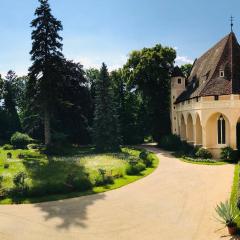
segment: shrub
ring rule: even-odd
[[[8,144],[4,144],[6,145],[3,145],[2,149],[5,150],[13,150],[13,145]]]
[[[196,155],[195,153],[196,157],[203,159],[211,159],[212,158],[212,154],[206,149],[202,148],[199,148],[196,153]]]
[[[154,159],[153,155],[149,152],[145,150],[143,150],[139,155],[139,157],[143,162],[146,166],[148,169],[148,167],[152,167]]]
[[[84,191],[92,189],[92,184],[87,174],[80,175],[77,175],[77,172],[73,172],[69,174],[68,173],[65,183],[65,185],[71,188],[72,188],[72,190]]]
[[[106,170],[104,169],[98,169],[99,175],[96,177],[95,181],[95,185],[97,186],[101,186],[109,184],[113,184],[114,182],[114,177],[111,175],[106,175]]]
[[[139,158],[143,160],[145,160],[147,157],[149,153],[145,150],[142,150],[139,155]]]
[[[7,158],[10,159],[12,158],[12,153],[10,152],[7,153]]]
[[[8,169],[10,165],[7,163],[4,164],[4,169]]]
[[[160,147],[167,150],[180,150],[182,145],[181,138],[180,140],[179,136],[175,135],[166,135],[162,137],[161,136],[159,143],[158,142],[159,147]]]
[[[146,167],[144,163],[139,162],[135,164],[128,164],[127,169],[126,167],[126,171],[127,175],[137,175],[141,173],[142,171],[146,169]]]
[[[98,175],[95,179],[95,186],[102,186],[110,184],[113,184],[114,182],[114,177],[111,175],[106,175],[104,178],[104,180],[101,175]]]
[[[238,152],[233,150],[232,148],[228,146],[229,147],[225,147],[221,149],[221,158],[222,160],[234,163],[238,161]]]
[[[13,179],[13,182],[16,187],[19,188],[23,189],[25,186],[26,181],[25,183],[25,181],[27,177],[27,174],[24,172],[20,172],[16,174]]]
[[[25,155],[23,153],[19,153],[17,157],[20,159],[24,159]]]
[[[15,148],[23,149],[27,147],[28,144],[32,142],[33,139],[31,138],[26,134],[18,132],[17,132],[13,134],[10,141],[11,141],[11,143],[14,147]]]

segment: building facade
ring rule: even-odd
[[[216,159],[220,157],[221,147],[230,146],[235,150],[240,148],[240,46],[237,41],[235,34],[231,32],[198,59],[194,63],[189,77],[186,80],[178,66],[174,70],[171,82],[171,111],[172,133],[180,136],[181,140],[186,140],[188,143],[208,149]]]

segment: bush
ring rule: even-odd
[[[14,147],[12,146],[14,145],[6,144],[4,145],[3,145],[2,149],[5,150],[13,150]]]
[[[195,153],[196,157],[203,159],[211,159],[212,158],[212,154],[206,149],[202,148],[199,148],[196,153],[196,155]]]
[[[14,147],[15,148],[23,149],[27,147],[27,145],[33,141],[33,139],[31,138],[26,134],[18,132],[17,132],[13,134],[10,141],[11,141],[11,143]]]
[[[27,174],[24,172],[20,172],[18,173],[14,176],[13,181],[14,185],[18,188],[22,188],[22,189],[24,188],[26,183],[25,181],[27,177]]]
[[[7,163],[4,164],[4,169],[8,169],[10,165]]]
[[[181,149],[182,143],[180,137],[176,135],[168,135],[161,137],[159,143],[158,142],[159,147],[160,147],[167,150],[172,150],[170,151],[175,150],[173,151],[179,150]]]
[[[112,175],[108,175],[104,176],[104,180],[101,175],[98,175],[95,179],[95,186],[102,186],[110,184],[113,184],[114,182],[114,177]]]
[[[230,162],[235,163],[238,161],[238,152],[234,150],[231,147],[227,146],[229,147],[225,147],[221,149],[221,158],[222,160]]]
[[[23,153],[19,153],[17,157],[20,159],[24,159],[25,155]]]
[[[143,160],[145,160],[147,157],[149,153],[148,151],[144,150],[142,150],[139,155],[139,158]]]
[[[98,169],[99,175],[96,177],[95,181],[95,185],[98,186],[103,186],[109,184],[113,184],[114,182],[114,177],[111,175],[106,175],[106,170],[104,169]]]
[[[146,167],[144,163],[139,162],[135,164],[131,164],[129,163],[126,169],[127,176],[128,175],[137,175],[141,173],[142,171],[146,169]]]
[[[41,149],[42,147],[42,146],[38,144],[32,143],[33,144],[29,144],[28,143],[27,148],[31,150],[32,149]]]
[[[10,159],[12,158],[12,153],[10,152],[7,153],[7,158]]]
[[[148,169],[148,167],[152,167],[154,159],[153,155],[149,152],[145,150],[143,150],[139,155],[139,157],[143,162],[146,166]]]

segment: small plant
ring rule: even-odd
[[[108,174],[107,176],[107,173],[105,169],[98,169],[99,175],[96,177],[95,181],[95,185],[98,186],[103,186],[109,184],[113,184],[114,182],[114,176],[113,178],[112,174]]]
[[[20,189],[24,189],[26,185],[26,182],[25,181],[27,177],[27,174],[24,172],[20,172],[16,174],[13,179],[13,182],[16,187]]]
[[[8,163],[4,163],[4,169],[8,169],[10,165]]]
[[[195,152],[196,157],[203,159],[211,159],[212,158],[212,154],[206,149],[202,148],[199,148],[196,153]]]
[[[19,153],[17,157],[20,159],[24,159],[25,155],[23,153]]]
[[[230,147],[228,146],[221,149],[221,158],[222,160],[234,163],[238,161],[238,155],[237,151],[235,151]]]
[[[143,160],[145,160],[147,157],[149,153],[145,150],[142,150],[139,155],[139,158]]]
[[[13,148],[24,149],[27,147],[28,143],[29,144],[34,140],[26,134],[18,132],[17,132],[13,134],[10,140],[12,145],[15,147]]]
[[[236,233],[237,229],[236,219],[240,216],[236,213],[236,210],[231,203],[228,200],[224,202],[220,202],[219,205],[216,206],[215,210],[218,216],[216,219],[221,223],[225,225],[228,229],[230,234],[233,235]]]
[[[7,159],[11,159],[12,158],[12,154],[13,153],[9,152],[7,154]]]
[[[141,173],[142,171],[146,169],[146,167],[144,163],[139,162],[135,164],[134,165],[130,164],[129,163],[126,169],[127,176],[128,175],[137,175]]]
[[[8,144],[4,144],[6,145],[3,145],[2,149],[5,150],[13,150],[13,145]]]

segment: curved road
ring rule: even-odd
[[[146,240],[213,240],[218,239],[226,234],[226,230],[214,231],[222,227],[214,219],[214,208],[216,203],[229,197],[233,178],[233,165],[213,166],[199,165],[184,163],[162,151],[152,148],[157,153],[160,160],[159,166],[154,173],[147,177],[136,182],[116,190],[110,191],[105,193],[72,199],[46,203],[29,205],[24,205],[0,206],[0,240],[65,240],[69,239],[74,240]],[[222,239],[230,239],[226,236]]]

